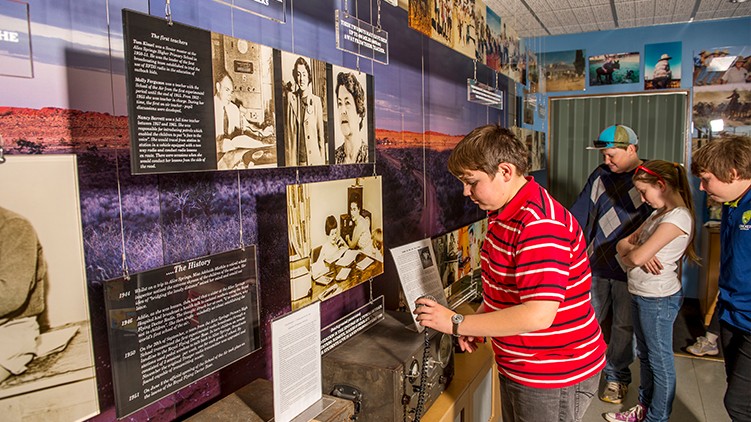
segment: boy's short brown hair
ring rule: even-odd
[[[691,170],[694,175],[699,177],[701,173],[712,173],[720,182],[727,183],[732,183],[732,169],[736,170],[738,178],[746,180],[751,178],[751,137],[740,135],[727,135],[711,141],[694,152],[691,164]]]
[[[448,169],[456,177],[462,176],[466,171],[483,171],[492,178],[498,170],[498,165],[505,162],[515,166],[519,174],[526,175],[528,168],[528,159],[529,153],[526,147],[510,130],[497,125],[486,125],[474,129],[459,142],[450,155],[448,161]]]

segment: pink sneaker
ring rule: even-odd
[[[640,422],[644,420],[646,416],[646,409],[642,404],[638,404],[627,411],[621,412],[609,412],[604,415],[605,419],[610,422]]]

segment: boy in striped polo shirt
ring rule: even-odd
[[[481,253],[484,301],[475,314],[463,316],[428,299],[418,299],[416,312],[421,325],[457,336],[461,349],[470,352],[475,351],[477,338],[491,337],[499,371],[503,420],[563,420],[580,421],[597,390],[599,374],[605,364],[605,344],[591,304],[589,291],[591,276],[584,238],[577,221],[531,177],[526,177],[528,152],[523,144],[508,130],[494,124],[474,129],[456,146],[448,160],[448,169],[464,184],[464,194],[488,213],[488,230]]]

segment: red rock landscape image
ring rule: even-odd
[[[66,152],[94,147],[101,148],[127,149],[129,144],[127,116],[113,116],[107,113],[91,112],[50,107],[38,109],[11,107],[0,107],[0,132],[5,150],[11,152],[39,153],[43,150],[47,152]]]
[[[423,134],[418,132],[404,131],[395,131],[383,129],[376,129],[377,148],[410,148],[417,147],[422,148],[424,139],[426,147],[437,151],[452,150],[464,135],[449,135],[438,132],[428,131]]]

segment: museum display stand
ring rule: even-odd
[[[271,381],[259,378],[186,420],[192,422],[212,422],[217,421],[236,422],[265,422],[270,421],[274,418],[273,397],[273,390]],[[349,422],[354,414],[354,402],[330,396],[324,395],[324,399],[333,401],[332,405],[315,417],[314,421],[327,422]]]
[[[421,420],[435,422],[493,422],[501,420],[501,408],[498,373],[495,365],[493,349],[489,343],[483,343],[474,353],[455,353],[454,358],[455,369],[453,379],[445,391],[441,394],[424,415]],[[474,313],[463,305],[456,310],[461,313]]]

